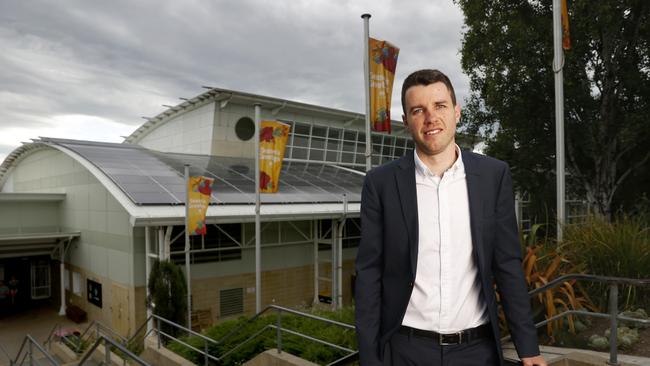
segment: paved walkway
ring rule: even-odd
[[[76,324],[68,319],[67,317],[58,315],[58,310],[51,307],[41,307],[41,308],[30,310],[20,313],[2,318],[0,318],[0,344],[9,354],[12,359],[15,358],[18,351],[26,335],[29,334],[37,341],[42,344],[56,325],[61,325],[61,327],[71,327],[76,328],[82,331],[87,327],[88,323]],[[5,355],[0,348],[0,365],[8,363]]]

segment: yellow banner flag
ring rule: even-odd
[[[280,174],[290,127],[289,125],[275,121],[261,121],[260,136],[260,150],[259,154],[260,164],[260,192],[265,193],[274,193],[278,191],[279,178]]]
[[[188,222],[188,229],[189,235],[206,235],[205,215],[209,204],[212,191],[212,186],[214,179],[201,176],[197,177],[189,177],[188,188],[189,204],[187,208]]]
[[[370,94],[370,119],[372,128],[376,131],[384,131],[391,132],[390,115],[392,89],[399,49],[388,42],[369,38]]]

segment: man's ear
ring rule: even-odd
[[[408,123],[407,119],[405,115],[402,115],[402,120],[404,124],[405,128],[408,128]]]
[[[460,119],[461,115],[461,109],[459,104],[456,104],[455,108],[455,115],[456,123],[458,123]]]

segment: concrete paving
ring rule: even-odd
[[[587,355],[597,357],[604,361],[609,359],[609,353],[579,349],[544,346],[540,346],[540,350],[546,361],[550,363],[559,361],[561,359],[565,356],[578,352]],[[620,354],[619,353],[617,361],[626,365],[643,366],[650,366],[650,358]],[[504,355],[507,359],[518,360],[515,348],[513,344],[510,342],[503,346]]]
[[[58,308],[48,307],[36,308],[12,315],[0,318],[0,345],[14,360],[24,339],[27,334],[31,335],[35,340],[41,344],[45,341],[54,327],[59,325],[63,328],[76,328],[83,332],[89,323],[76,324],[66,317],[58,315]],[[3,351],[0,348],[0,365],[9,364]]]

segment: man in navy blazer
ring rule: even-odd
[[[364,183],[361,205],[361,240],[356,261],[356,323],[361,365],[500,365],[503,361],[500,343],[494,283],[498,289],[514,344],[524,365],[547,365],[540,354],[521,262],[521,252],[514,209],[513,187],[507,163],[492,158],[460,150],[455,143],[455,133],[460,114],[451,81],[439,70],[419,70],[406,77],[402,90],[403,120],[415,143],[415,152],[367,172]]]

